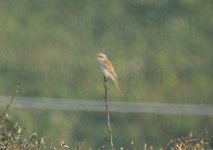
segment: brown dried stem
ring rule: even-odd
[[[19,89],[19,85],[17,86],[16,87],[15,92],[13,94],[9,102],[9,104],[8,104],[0,117],[3,118],[7,113],[15,98],[16,94],[17,94]]]
[[[114,147],[112,135],[112,131],[110,121],[110,116],[108,107],[107,96],[108,89],[106,84],[107,80],[105,76],[104,77],[104,85],[105,95],[104,96],[105,102],[106,106],[105,104],[106,108],[106,111],[108,124],[109,136],[110,140],[111,150],[114,150]]]

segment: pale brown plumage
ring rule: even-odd
[[[112,64],[105,54],[101,53],[98,53],[96,58],[98,62],[102,73],[107,79],[109,78],[113,81],[114,81],[115,84],[118,91],[123,95],[123,94],[120,89],[118,79],[113,66]]]

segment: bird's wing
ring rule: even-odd
[[[104,62],[106,70],[108,70],[113,76],[117,78],[117,76],[115,72],[111,62],[107,59],[106,61],[105,59],[105,64]]]

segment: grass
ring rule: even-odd
[[[66,143],[62,140],[56,144],[51,144],[53,143],[47,141],[45,137],[39,137],[37,133],[33,133],[29,135],[25,135],[24,132],[25,132],[25,128],[17,121],[12,120],[11,117],[8,112],[12,103],[14,100],[15,95],[18,91],[18,88],[17,88],[9,103],[6,107],[6,108],[2,113],[0,117],[0,150],[80,150],[85,149],[83,146],[84,142],[80,142],[73,147]],[[176,138],[172,138],[165,147],[159,148],[157,148],[153,145],[147,146],[147,144],[141,144],[141,148],[140,149],[149,150],[157,149],[164,150],[198,150],[209,150],[213,148],[213,140],[211,137],[207,136],[202,136],[204,137],[193,135],[191,132],[188,136],[184,137]],[[133,140],[130,145],[126,148],[122,147],[118,148],[121,150],[136,150],[136,148]],[[107,149],[104,144],[97,149],[102,150],[107,150]],[[92,150],[92,148],[85,148],[88,149]],[[160,135],[159,138],[163,138]]]
[[[6,114],[2,115],[0,119],[0,150],[54,150],[75,150],[90,149],[92,150],[92,148],[85,148],[83,144],[85,144],[83,142],[79,142],[76,146],[71,146],[68,144],[63,141],[65,140],[59,140],[58,144],[52,144],[51,141],[47,141],[45,137],[39,137],[37,133],[33,133],[29,135],[25,135],[25,128],[18,121],[14,121],[12,120],[10,115],[6,113]],[[139,149],[150,150],[156,149],[165,150],[209,150],[213,148],[212,146],[213,142],[211,138],[207,137],[202,137],[194,135],[191,133],[185,137],[175,138],[171,139],[168,143],[166,147],[158,148],[157,149],[154,145],[150,145],[148,146],[147,144],[141,143],[141,148]],[[123,150],[136,150],[136,148],[134,144],[134,140],[130,143],[128,147],[121,147],[118,149]],[[106,146],[104,145],[99,147],[99,150],[107,150]],[[159,138],[163,138],[160,135]]]

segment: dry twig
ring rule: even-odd
[[[104,77],[104,87],[105,93],[104,97],[106,106],[106,111],[108,124],[109,136],[110,140],[111,150],[114,150],[114,147],[112,135],[112,131],[110,121],[110,116],[108,107],[107,96],[108,89],[106,84],[107,80],[105,76]]]
[[[19,85],[17,86],[16,87],[15,92],[13,94],[9,102],[9,104],[8,104],[0,117],[1,118],[3,118],[7,113],[15,98],[16,94],[17,94],[20,87]]]

